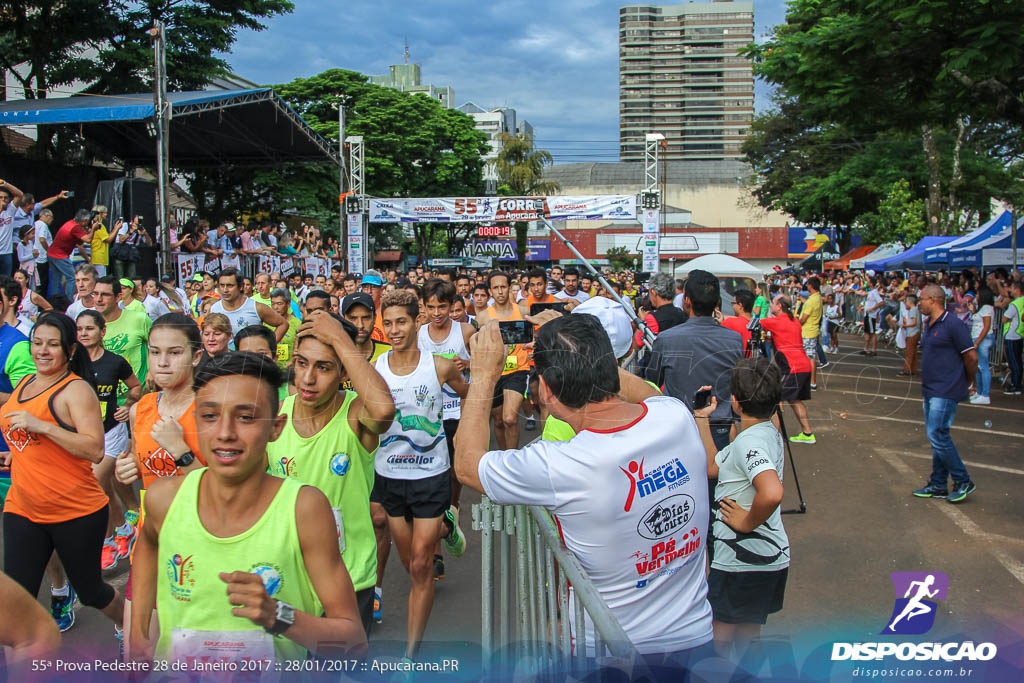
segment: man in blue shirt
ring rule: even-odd
[[[933,465],[929,483],[923,488],[913,491],[913,495],[924,498],[945,498],[952,503],[959,503],[977,488],[969,476],[950,434],[958,403],[968,398],[968,386],[974,382],[979,359],[967,325],[945,310],[945,293],[937,284],[926,285],[920,299],[919,307],[925,319],[921,340],[922,347],[921,372],[923,403],[927,434],[931,444]],[[954,488],[947,493],[947,480],[951,476]]]

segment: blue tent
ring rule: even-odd
[[[950,266],[957,269],[971,267],[991,267],[1012,265],[1012,237],[1010,228],[1008,224],[1002,231],[979,242],[950,250],[949,261]],[[1024,236],[1024,217],[1017,224],[1017,241],[1019,248],[1022,244],[1021,240]]]
[[[332,161],[341,166],[341,159],[335,146],[313,130],[299,115],[269,87],[239,90],[172,92],[167,95],[171,110],[170,137],[170,165],[179,168],[218,167],[226,165],[272,166],[293,161]],[[109,95],[86,95],[38,100],[16,100],[0,102],[0,126],[29,125],[70,125],[88,141],[113,154],[127,166],[154,166],[157,146],[149,131],[155,109],[152,94]]]
[[[951,250],[975,245],[999,233],[1003,230],[1009,228],[1011,221],[1011,214],[1008,210],[1004,212],[974,230],[947,243],[925,249],[925,266],[930,270],[943,266],[952,265],[949,261],[949,254]]]
[[[924,270],[925,249],[936,246],[957,239],[953,236],[926,236],[919,242],[900,254],[884,260],[868,262],[865,267],[869,270],[880,271],[889,271],[907,269]]]

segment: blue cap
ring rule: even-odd
[[[383,286],[383,281],[381,277],[377,275],[371,274],[365,274],[361,281],[361,285]]]

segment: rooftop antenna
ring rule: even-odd
[[[410,55],[408,41],[406,37],[404,45],[404,64],[409,65]]]

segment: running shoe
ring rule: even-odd
[[[535,431],[537,427],[536,418],[531,417],[526,420],[525,429],[528,431]]]
[[[61,596],[51,595],[51,613],[57,624],[60,632],[65,632],[73,626],[75,621],[74,603],[77,597],[74,588],[69,585],[69,592],[67,596]]]
[[[134,527],[137,527],[139,519],[139,512],[136,510],[128,510],[124,512],[125,519],[128,523]]]
[[[1021,395],[1022,391],[1018,389],[1010,388],[1011,389],[1004,390],[1003,393],[1005,395]]]
[[[866,350],[862,350],[858,352],[859,355],[863,355],[866,356],[870,355],[868,351]]]
[[[373,608],[373,612],[372,616],[374,621],[379,624],[382,623],[382,594],[379,588],[375,587],[374,591]]]
[[[459,509],[453,505],[444,512],[444,516],[451,528],[448,535],[444,539],[445,546],[449,552],[454,557],[459,557],[465,552],[466,544],[465,536],[459,526]]]
[[[969,494],[974,492],[976,488],[975,484],[969,480],[959,484],[955,484],[953,489],[947,497],[947,501],[951,503],[958,503],[964,500]]]
[[[128,534],[115,534],[113,542],[117,549],[120,559],[129,557],[132,551],[135,542],[137,538],[137,529],[133,526]]]
[[[119,629],[115,626],[114,636],[118,643],[118,662],[126,661],[123,629]]]
[[[826,368],[830,366],[830,362],[826,360],[825,362],[818,365],[818,369],[822,369]]]
[[[101,570],[107,571],[115,568],[119,559],[126,556],[120,554],[118,548],[113,539],[107,539],[104,543],[101,550]]]
[[[800,433],[800,434],[790,437],[791,442],[811,444],[815,444],[816,440],[813,434]]]
[[[946,498],[948,495],[948,490],[934,486],[930,484],[920,489],[915,490],[911,493],[918,498]]]
[[[817,384],[812,384],[814,383],[810,384],[810,388],[815,391],[819,388],[818,387]]]
[[[982,396],[979,394],[975,394],[969,397],[969,401],[971,404],[982,405],[990,405],[991,403],[990,397],[986,396]]]
[[[435,554],[433,559],[434,569],[434,580],[436,581],[445,578],[446,574],[444,561],[442,555]]]

